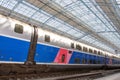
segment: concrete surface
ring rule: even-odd
[[[114,74],[100,78],[96,79],[93,80],[120,80],[120,73],[115,73],[117,74]]]

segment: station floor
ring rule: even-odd
[[[114,74],[107,76],[96,79],[93,80],[120,80],[120,73],[115,73],[117,74]]]
[[[97,79],[83,79],[86,80],[120,80],[120,71],[119,73],[115,73],[104,77],[101,77]],[[28,79],[31,80],[64,80],[62,79],[50,78],[47,78],[43,79]],[[71,80],[83,80],[81,79],[70,79]],[[68,79],[68,80],[69,80],[69,79]]]

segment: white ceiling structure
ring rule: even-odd
[[[27,23],[32,23],[30,24],[36,25],[44,29],[55,32],[56,33],[83,43],[99,48],[103,50],[106,50],[110,52],[115,53],[115,51],[116,49],[119,53],[120,51],[120,11],[120,0],[0,0],[0,14],[1,14],[23,21]]]

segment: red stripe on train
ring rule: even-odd
[[[57,55],[54,61],[56,63],[65,63],[65,64],[69,63],[69,61],[72,55],[72,51],[70,51],[66,49],[61,48],[57,54]]]

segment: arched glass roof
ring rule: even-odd
[[[53,29],[53,31],[59,31],[63,32],[62,35],[65,36],[69,35],[73,38],[72,39],[82,42],[87,43],[90,45],[98,47],[104,50],[106,50],[114,53],[114,51],[120,49],[120,35],[118,32],[116,27],[113,23],[96,2],[95,0],[46,0],[46,3],[43,2],[45,1],[39,0],[40,1],[46,4],[40,7],[39,7],[35,6],[38,4],[39,6],[41,5],[35,2],[37,1],[35,0],[32,1],[37,4],[35,5],[34,5],[27,0],[0,0],[0,11],[4,11],[5,10],[1,8],[5,8],[9,10],[8,13],[10,15],[14,13],[19,13],[15,15],[17,15],[20,14],[27,17],[27,19],[25,20],[29,21],[33,20],[39,23],[43,26],[46,25]],[[62,15],[64,15],[66,18],[67,14],[64,13],[68,13],[73,16],[69,18],[67,17],[69,19],[77,19],[78,23],[80,22],[83,23],[84,27],[85,27],[84,30],[87,29],[90,31],[94,32],[93,33],[84,31],[80,29],[79,30],[79,26],[76,27],[69,22],[69,20],[63,20],[58,17]],[[55,7],[60,7],[62,11],[61,12],[57,12],[56,10],[56,14],[49,13],[50,11],[48,13],[47,8],[45,11],[45,6],[47,6],[52,7],[49,5],[55,5]],[[95,35],[96,33],[101,39],[101,40],[96,38]],[[119,6],[120,1],[118,0],[116,0]],[[106,39],[104,41],[106,40],[106,42],[103,42],[102,39]],[[109,46],[109,44],[113,44],[113,46]],[[74,20],[73,23],[76,23]]]

